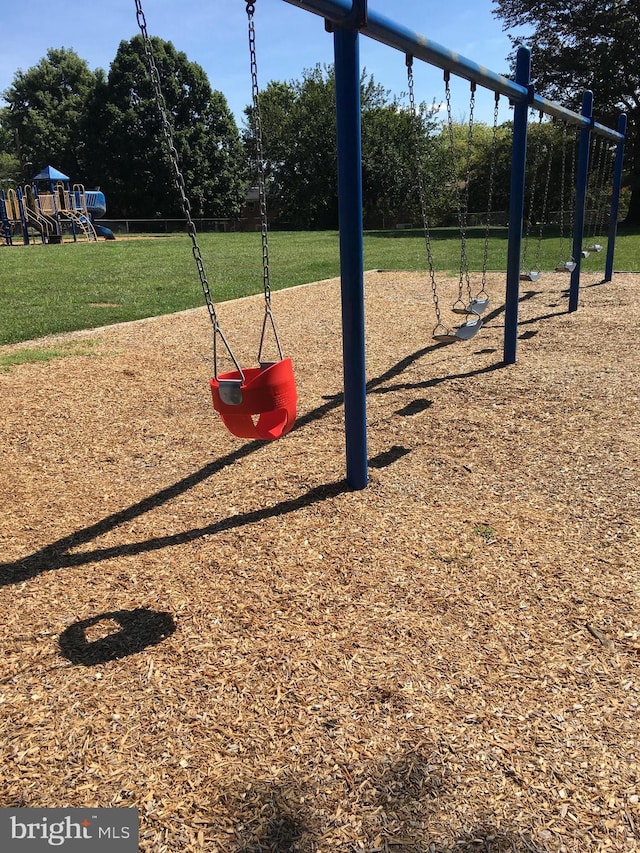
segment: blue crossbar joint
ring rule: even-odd
[[[348,13],[338,22],[325,21],[325,29],[329,32],[333,32],[336,27],[360,30],[367,26],[368,20],[368,0],[353,0],[352,10]]]

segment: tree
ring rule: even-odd
[[[458,203],[463,203],[464,188],[467,178],[467,158],[469,152],[468,214],[484,214],[488,208],[493,140],[493,127],[483,122],[475,121],[473,126],[471,146],[469,150],[469,123],[452,121],[450,129],[448,123],[443,123],[436,141],[442,166],[436,178],[440,183],[431,187],[430,193],[438,193],[439,205],[438,215],[433,219],[434,224],[447,225],[459,224]],[[508,207],[510,180],[512,133],[512,126],[509,122],[497,127],[495,158],[493,170],[492,212],[505,212]],[[450,138],[453,137],[453,154]]]
[[[523,26],[527,31],[524,36],[509,36],[513,44],[521,43],[532,46],[533,81],[537,91],[574,109],[579,109],[583,90],[588,88],[594,92],[595,112],[598,120],[616,128],[618,112],[627,111],[629,122],[627,142],[625,147],[626,181],[632,192],[626,223],[635,226],[640,225],[640,74],[637,57],[640,46],[640,4],[635,0],[492,0],[496,7],[493,14],[503,19],[505,30]]]
[[[25,72],[17,71],[12,84],[2,95],[9,105],[1,111],[1,124],[13,137],[15,144],[14,154],[19,160],[23,179],[31,177],[33,172],[50,163],[80,182],[84,177],[85,154],[81,129],[87,105],[103,72],[92,72],[86,63],[73,50],[62,48],[48,50],[45,58]]]
[[[8,128],[3,125],[2,120],[2,114],[0,111],[0,187],[6,187],[9,182],[19,184],[22,179],[20,164],[17,154],[15,154],[15,146],[13,136]]]
[[[105,83],[96,87],[89,111],[87,133],[92,135],[92,145],[99,156],[94,157],[94,168],[99,165],[102,176],[94,175],[93,180],[101,184],[107,196],[112,215],[145,217],[150,215],[181,216],[182,212],[178,193],[173,185],[160,118],[146,64],[141,35],[121,42]],[[212,91],[203,68],[190,61],[169,42],[153,37],[152,44],[168,115],[173,126],[174,142],[194,217],[234,217],[239,214],[243,200],[243,152],[237,127],[222,92]]]
[[[489,195],[489,181],[491,166],[493,139],[493,127],[482,122],[475,122],[471,161],[469,196],[469,211],[482,213],[487,210]],[[494,158],[494,167],[492,201],[492,211],[506,213],[509,207],[510,180],[512,153],[512,123],[508,122],[498,126],[496,130],[496,148]]]
[[[304,71],[301,79],[288,82],[272,82],[259,94],[270,217],[278,224],[298,228],[336,228],[338,223],[337,166],[335,117],[335,70],[318,65]],[[361,83],[364,211],[368,225],[383,224],[389,218],[401,216],[418,209],[415,194],[415,153],[409,113],[397,99],[391,99],[388,92],[364,72]],[[244,137],[249,159],[255,160],[255,142],[253,135],[252,106],[246,109],[247,122]],[[421,104],[419,119],[424,140],[433,128],[432,112]]]
[[[427,188],[426,197],[427,210],[431,219],[442,206],[444,163],[441,150],[434,140],[436,133],[434,110],[423,103],[416,107],[417,137],[420,148],[419,157],[416,151],[416,131],[412,125],[411,113],[395,98],[391,103],[376,104],[364,109],[362,120],[364,223],[369,227],[378,224],[384,227],[387,220],[417,221],[421,218],[420,205],[417,190],[417,166],[421,163]]]
[[[271,82],[260,94],[260,109],[263,137],[264,163],[268,186],[270,216],[274,222],[294,228],[335,228],[337,224],[337,185],[336,136],[334,114],[335,85],[332,71],[326,73],[319,65],[312,70],[305,70],[301,81]],[[253,106],[245,110],[247,121],[244,136],[248,159],[254,164],[251,172],[252,180],[256,181]]]

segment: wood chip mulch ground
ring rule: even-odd
[[[345,486],[339,284],[332,280],[273,294],[285,352],[294,359],[300,400],[298,425],[285,439],[269,444],[239,441],[224,430],[209,404],[210,328],[205,309],[63,337],[68,356],[1,372],[0,687],[0,806],[130,806],[140,809],[140,849],[146,853],[294,851],[392,853],[639,851],[640,847],[640,599],[639,275],[617,274],[611,284],[584,276],[579,311],[567,314],[567,278],[554,273],[522,285],[518,364],[502,366],[504,275],[491,276],[492,301],[483,331],[469,343],[437,346],[430,337],[434,322],[428,280],[414,273],[366,274],[370,485],[362,492]],[[220,321],[246,364],[253,362],[261,318],[260,298],[220,305]],[[456,280],[441,281],[443,306],[453,302]]]

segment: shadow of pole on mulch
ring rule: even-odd
[[[176,626],[170,613],[155,611],[144,608],[137,608],[132,610],[120,610],[104,613],[76,622],[61,633],[58,641],[61,655],[73,663],[90,666],[122,658],[141,651],[149,646],[157,645],[173,633]],[[92,641],[87,638],[87,631],[96,626],[100,628],[102,623],[116,622],[121,628],[99,637]]]

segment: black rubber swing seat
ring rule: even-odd
[[[467,322],[453,329],[449,329],[445,327],[436,327],[433,333],[433,339],[442,343],[453,343],[459,341],[466,341],[472,339],[479,332],[482,327],[483,321],[477,314],[473,319],[468,320]],[[441,333],[437,328],[442,328]]]

